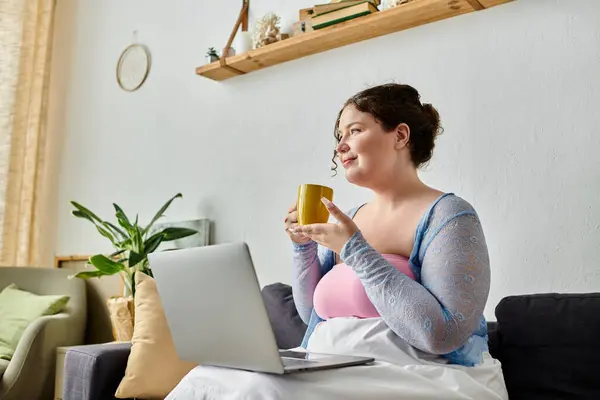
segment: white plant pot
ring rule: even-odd
[[[207,64],[214,63],[212,62],[218,61],[218,57],[212,56],[208,56],[207,54],[206,59]]]

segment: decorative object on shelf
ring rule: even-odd
[[[150,71],[151,59],[149,50],[144,44],[134,43],[125,48],[118,59],[116,70],[116,77],[119,85],[124,91],[133,92],[140,88],[146,80]]]
[[[380,0],[345,0],[343,1],[326,3],[322,4],[318,4],[312,7],[312,12],[311,17],[315,17],[324,14],[335,11],[369,1],[371,3],[377,8],[380,4]],[[304,10],[300,10],[301,16]]]
[[[356,4],[348,6],[316,15],[312,19],[312,27],[316,30],[326,28],[326,27],[369,15],[375,13],[379,12],[377,6],[373,3],[369,1],[363,1]]]
[[[263,17],[256,21],[254,32],[254,47],[257,48],[263,47],[278,41],[278,36],[280,33],[280,17],[271,12],[264,15]]]
[[[408,3],[415,0],[384,0],[383,6],[383,10],[385,10],[396,7],[400,5]]]
[[[295,22],[292,26],[292,31],[291,36],[294,37],[308,32],[312,32],[313,30],[312,26],[312,22],[309,18],[308,20],[302,20]]]
[[[235,55],[236,53],[235,48],[233,47],[229,47],[227,50],[227,54],[225,54],[225,49],[222,50],[221,57],[222,58],[230,57]]]
[[[351,20],[344,23],[307,33],[301,34],[284,41],[280,44],[252,50],[243,56],[237,56],[229,59],[225,65],[214,63],[197,67],[195,74],[216,81],[221,81],[236,77],[243,74],[247,74],[287,62],[378,37],[447,19],[495,7],[516,0],[418,0],[381,12],[373,13],[367,16]]]
[[[223,50],[223,54],[228,54],[233,42],[240,27],[242,32],[248,32],[248,22],[249,4],[249,0],[242,0],[242,6],[235,24],[231,32],[228,40]],[[219,67],[232,73],[236,75],[240,75],[244,74],[244,72],[233,67],[228,65],[226,61],[227,57],[222,57],[219,61]]]
[[[207,59],[207,62],[210,63],[217,61],[220,59],[219,55],[218,55],[216,50],[214,47],[210,47],[206,55]]]
[[[245,53],[253,48],[252,37],[249,31],[239,31],[236,36],[235,41],[235,46],[234,46],[239,54]]]
[[[287,39],[290,37],[290,34],[284,33],[279,33],[277,36],[277,40],[280,41]]]
[[[298,17],[299,21],[303,21],[310,20],[314,15],[314,11],[313,7],[308,7],[310,8],[304,8],[299,10],[299,15]]]
[[[128,340],[127,336],[133,332],[134,311],[133,306],[133,299],[135,295],[135,274],[139,271],[153,277],[147,257],[150,253],[156,252],[161,243],[189,237],[198,233],[195,229],[185,227],[169,226],[157,231],[152,231],[152,227],[164,214],[174,200],[183,196],[179,193],[167,201],[158,211],[146,226],[140,226],[137,214],[134,221],[130,220],[121,207],[113,203],[116,217],[119,226],[104,220],[82,205],[74,201],[70,201],[75,208],[71,213],[76,217],[84,219],[92,223],[100,234],[109,240],[116,251],[108,256],[97,254],[90,257],[88,263],[96,268],[79,272],[70,277],[86,279],[119,274],[124,284],[124,291],[123,296],[110,298],[107,302],[113,329],[113,334],[116,340]]]

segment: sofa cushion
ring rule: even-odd
[[[69,300],[69,296],[56,295],[39,295],[20,289],[14,284],[10,284],[0,292],[0,359],[2,359],[10,361],[25,330],[30,323],[39,318],[46,315],[52,315],[61,312],[65,307]]]
[[[8,367],[9,365],[9,361],[2,359],[0,359],[0,376],[1,378]]]
[[[304,334],[307,328],[299,316],[293,298],[291,286],[281,283],[276,283],[265,286],[262,290],[263,298],[276,339],[279,349],[286,349],[298,347],[301,343]]]
[[[596,399],[600,399],[600,381],[597,376],[596,362],[600,357],[600,293],[580,294],[560,294],[550,293],[505,297],[496,308],[498,345],[494,351],[496,356],[502,363],[504,376],[511,399]]]
[[[134,324],[134,330],[131,342],[132,344],[124,376],[116,391],[115,398],[162,399],[166,397],[180,381],[196,364],[181,360],[178,356],[160,298],[155,280],[142,272],[137,272],[135,276],[136,286]]]

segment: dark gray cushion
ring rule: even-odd
[[[265,286],[262,290],[263,298],[276,339],[279,349],[287,349],[297,347],[301,344],[304,334],[307,328],[299,316],[294,303],[292,294],[292,290],[290,286],[282,283],[276,283]]]
[[[549,293],[506,297],[496,307],[498,345],[494,349],[493,353],[502,363],[503,372],[511,400],[526,399],[530,400],[545,399],[600,399],[600,380],[598,376],[597,362],[600,358],[600,293],[578,294],[561,294]]]
[[[488,335],[488,341],[489,351],[492,356],[497,359],[496,354],[498,350],[499,342],[497,327],[497,323],[494,321],[487,321]]]
[[[115,400],[114,394],[124,375],[131,347],[131,343],[109,343],[95,345],[77,346],[68,350],[65,356],[65,364],[63,388],[63,400]]]

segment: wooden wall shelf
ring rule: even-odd
[[[196,68],[196,74],[213,80],[220,81],[300,58],[369,39],[403,30],[510,2],[515,0],[416,0],[394,8],[364,16],[322,29],[303,34],[231,57],[226,58],[226,66],[221,66],[219,61]]]

